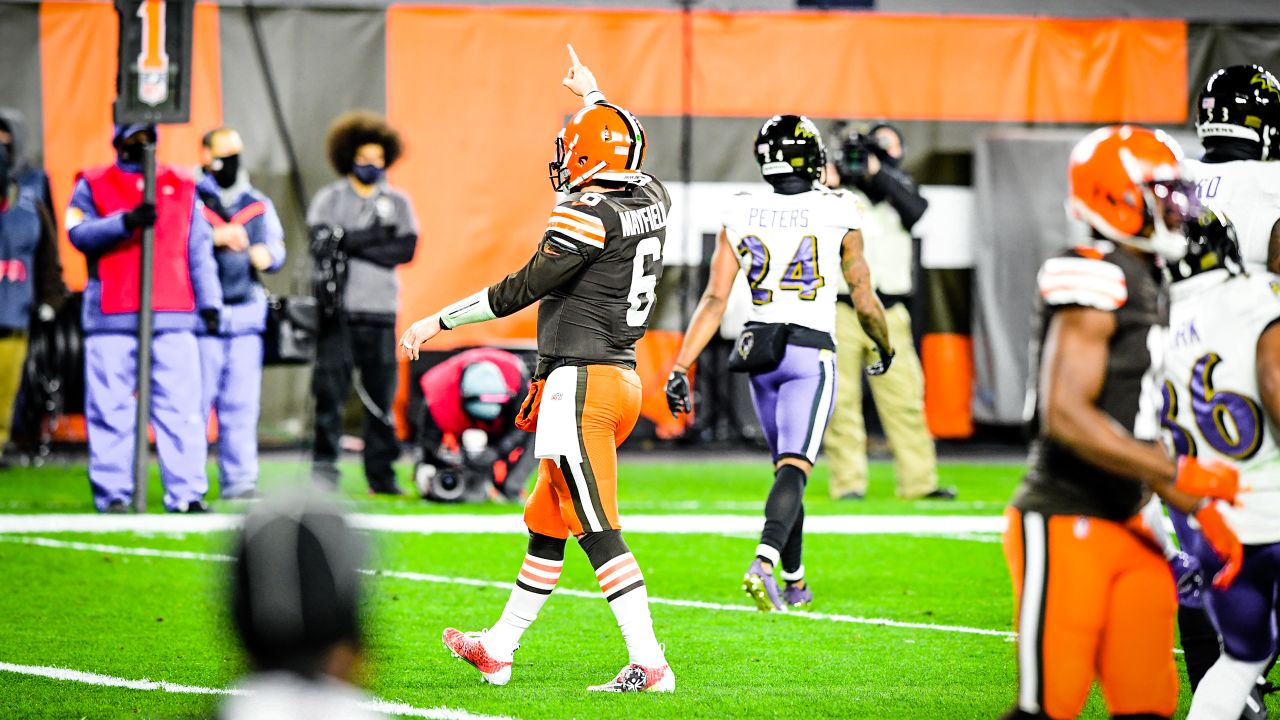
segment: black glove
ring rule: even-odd
[[[674,418],[681,413],[690,413],[693,407],[689,382],[685,371],[673,370],[666,384],[665,389],[668,407]]]
[[[878,348],[880,359],[865,368],[866,375],[871,376],[877,376],[885,374],[891,366],[895,356],[895,352],[887,351],[883,348]]]
[[[203,322],[207,333],[211,335],[216,335],[220,334],[220,318],[221,314],[218,308],[204,308],[199,310],[199,314]]]
[[[344,235],[344,230],[341,226],[331,225],[315,225],[310,227],[309,232],[310,250],[313,257],[320,259],[332,258],[338,251],[342,243]]]
[[[153,226],[157,219],[157,212],[154,204],[144,202],[124,214],[123,222],[127,231],[132,232],[140,228],[148,228]]]

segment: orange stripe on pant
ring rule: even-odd
[[[1169,717],[1177,705],[1178,681],[1172,650],[1177,599],[1171,572],[1149,532],[1137,516],[1123,524],[1085,516],[1049,516],[1008,508],[1004,547],[1015,591],[1015,624],[1019,633],[1019,708],[1029,713],[1042,711],[1050,718],[1074,718],[1081,712],[1094,679],[1099,679],[1111,715],[1146,713]]]
[[[598,503],[604,515],[598,518],[604,530],[620,529],[617,506],[617,448],[630,434],[638,420],[641,402],[641,382],[634,370],[610,365],[593,365],[579,369],[580,389],[579,441],[582,453],[581,478],[573,477],[578,468],[560,467],[553,461],[544,459],[540,463],[536,484],[526,503],[524,517],[526,524],[533,532],[559,538],[584,534],[587,525],[578,507],[585,503]],[[585,388],[581,380],[585,372]],[[585,486],[585,494],[577,488]]]

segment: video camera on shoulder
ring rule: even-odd
[[[840,144],[832,154],[832,158],[840,177],[842,184],[851,184],[865,177],[868,171],[868,157],[879,149],[879,145],[869,132],[869,128],[861,125],[853,125],[845,121],[838,121],[834,127],[834,135],[840,139]]]

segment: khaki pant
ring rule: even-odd
[[[869,378],[870,390],[894,456],[894,473],[899,497],[916,498],[935,490],[938,485],[934,442],[927,429],[924,413],[924,376],[911,336],[911,319],[906,306],[899,304],[885,311],[889,335],[896,357],[889,371],[883,375]],[[854,309],[845,303],[837,303],[837,368],[839,379],[835,409],[825,436],[824,448],[830,467],[830,493],[833,498],[853,492],[865,494],[867,489],[866,431],[862,411],[862,370],[877,354],[874,343],[862,329]]]
[[[28,339],[26,334],[0,339],[0,454],[3,454],[5,444],[10,440],[11,425],[16,397],[20,386],[23,366],[27,355]]]

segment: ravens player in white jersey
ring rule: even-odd
[[[524,517],[530,536],[527,553],[507,604],[497,623],[484,633],[464,633],[447,627],[442,640],[450,650],[479,669],[485,682],[502,686],[510,680],[514,650],[559,581],[568,535],[575,536],[595,570],[600,587],[617,620],[631,660],[611,681],[588,689],[609,692],[673,692],[676,679],[654,634],[643,573],[622,537],[618,513],[618,470],[616,449],[632,431],[640,414],[641,384],[635,369],[635,346],[647,328],[661,271],[669,197],[660,180],[641,171],[647,139],[639,122],[627,110],[607,102],[591,74],[570,49],[572,65],[563,83],[585,101],[556,139],[557,156],[550,165],[552,186],[566,196],[553,210],[532,259],[524,267],[492,285],[413,324],[400,340],[405,356],[416,360],[419,345],[444,330],[506,316],[538,302],[538,370],[516,425],[535,433],[534,453],[541,461],[537,482],[527,502]]]
[[[1206,590],[1205,601],[1223,651],[1196,688],[1189,718],[1200,720],[1236,720],[1247,709],[1245,717],[1266,717],[1260,706],[1246,708],[1246,702],[1277,649],[1277,592],[1280,587],[1280,448],[1274,431],[1280,421],[1280,277],[1266,272],[1244,273],[1232,226],[1207,212],[1191,234],[1187,257],[1169,267],[1174,280],[1171,290],[1170,333],[1165,356],[1162,421],[1169,444],[1178,454],[1229,461],[1238,466],[1242,490],[1235,506],[1219,501],[1219,512],[1244,546],[1225,562],[1206,544],[1203,528],[1191,529],[1184,514],[1171,511],[1183,547],[1198,558],[1207,575],[1222,571],[1219,580]]]
[[[1196,99],[1196,129],[1206,151],[1199,161],[1187,161],[1188,169],[1197,183],[1197,192],[1202,203],[1225,215],[1235,229],[1243,259],[1250,268],[1280,272],[1280,161],[1280,108],[1280,85],[1274,75],[1258,65],[1236,65],[1219,70],[1209,78]]]
[[[763,612],[811,603],[802,563],[803,493],[833,407],[836,385],[834,337],[838,274],[846,277],[861,325],[879,349],[879,358],[866,372],[879,375],[889,368],[893,355],[883,309],[873,289],[862,251],[861,211],[851,195],[816,185],[827,163],[818,129],[804,116],[782,115],[766,120],[756,139],[755,153],[765,179],[774,191],[737,195],[726,209],[706,289],[694,314],[667,386],[668,404],[673,413],[692,411],[687,372],[719,327],[732,283],[741,270],[749,284],[753,302],[748,324],[739,340],[729,367],[750,373],[752,398],[773,455],[776,476],[765,507],[765,525],[742,587]],[[787,589],[780,591],[774,573],[780,564]]]

